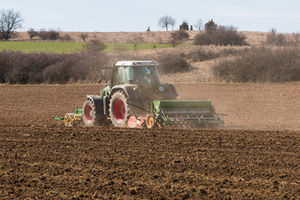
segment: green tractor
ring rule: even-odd
[[[85,126],[108,125],[112,124],[117,127],[145,127],[149,128],[158,127],[167,127],[171,126],[180,127],[215,127],[223,125],[223,120],[216,113],[210,101],[202,100],[175,100],[178,96],[175,88],[172,84],[164,83],[160,83],[158,76],[157,69],[158,63],[153,61],[119,61],[112,67],[102,69],[102,78],[106,83],[106,87],[101,91],[100,95],[88,95],[82,109],[76,109],[76,113],[67,113],[64,118],[55,118],[59,120],[64,120],[66,126],[72,126],[78,121],[83,121]]]

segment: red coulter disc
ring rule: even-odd
[[[113,112],[114,116],[116,119],[116,120],[120,121],[124,120],[125,116],[125,107],[124,102],[120,99],[116,99],[113,103]]]
[[[128,120],[127,124],[129,128],[130,127],[133,128],[138,126],[138,121],[136,117],[135,116],[131,116]]]
[[[92,114],[91,116],[92,107],[89,105],[87,105],[84,110],[84,114],[86,119],[88,120],[92,120]]]

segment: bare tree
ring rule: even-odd
[[[171,37],[171,42],[173,46],[174,47],[179,44],[183,42],[189,38],[189,34],[184,30],[182,29],[174,32],[172,32]]]
[[[176,21],[172,16],[170,19],[170,25],[172,26],[172,30],[174,30],[174,26],[176,25]]]
[[[85,42],[88,37],[88,34],[84,33],[82,33],[81,35],[80,33],[80,38]]]
[[[1,10],[0,13],[0,35],[4,40],[8,40],[16,30],[22,27],[22,22],[24,21],[20,13],[21,12],[17,12],[12,9],[8,9],[10,10]]]
[[[171,26],[172,26],[172,30],[173,29],[176,23],[176,21],[173,17],[166,15],[167,16],[162,16],[159,20],[158,25],[163,28],[165,28],[168,32],[168,27]]]
[[[197,20],[197,21],[194,25],[194,27],[200,31],[202,27],[203,23],[201,19]]]
[[[33,29],[34,28],[32,28],[27,31],[27,32],[31,40],[34,39],[32,38],[38,36],[38,32]]]

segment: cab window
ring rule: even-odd
[[[116,85],[123,84],[124,82],[124,67],[119,67],[117,71],[116,78]]]

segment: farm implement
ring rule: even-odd
[[[210,101],[202,100],[176,100],[178,95],[175,88],[172,84],[164,83],[159,82],[157,70],[157,63],[152,61],[119,61],[113,67],[102,69],[102,79],[107,83],[105,88],[101,91],[100,95],[88,95],[82,109],[76,108],[75,113],[68,113],[62,118],[56,118],[56,120],[63,120],[66,126],[72,126],[83,122],[84,126],[107,125],[111,124],[117,127],[145,127],[149,128],[158,127],[217,127],[223,124],[222,115],[216,114],[215,110]]]

